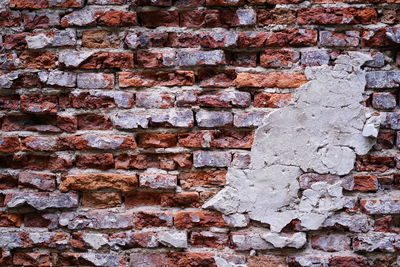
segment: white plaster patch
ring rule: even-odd
[[[327,65],[306,68],[306,76],[310,81],[299,88],[294,95],[293,103],[266,116],[261,127],[257,128],[251,154],[251,169],[242,170],[237,168],[230,168],[227,177],[227,186],[206,203],[202,207],[215,209],[227,215],[247,213],[251,219],[269,224],[272,231],[279,232],[294,219],[299,218],[304,229],[318,229],[332,212],[341,209],[345,203],[342,198],[342,183],[332,185],[325,182],[316,183],[312,188],[304,191],[300,199],[298,195],[300,187],[297,179],[303,172],[313,172],[321,174],[346,175],[353,169],[356,155],[365,155],[376,142],[377,131],[383,118],[379,116],[373,117],[363,105],[363,93],[366,83],[365,74],[360,67],[365,62],[372,59],[369,55],[354,52],[338,57],[333,68]]]

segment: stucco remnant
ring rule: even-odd
[[[252,161],[249,169],[230,168],[227,175],[228,185],[204,205],[205,208],[212,208],[230,216],[237,214],[247,214],[251,219],[269,224],[271,231],[278,232],[294,219],[299,219],[304,229],[314,230],[319,228],[333,212],[342,208],[345,203],[342,193],[343,183],[316,182],[299,196],[300,185],[297,177],[306,172],[346,176],[353,168],[356,156],[366,154],[375,143],[382,115],[372,114],[362,104],[366,82],[365,73],[360,67],[372,57],[365,54],[354,52],[338,57],[334,66],[326,65],[306,68],[305,73],[309,82],[303,85],[294,93],[293,102],[285,107],[266,115],[262,125],[257,129],[251,154]]]

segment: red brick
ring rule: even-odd
[[[119,72],[119,87],[141,87],[164,86],[189,86],[194,84],[194,73],[191,71],[173,71],[169,72],[154,71],[150,71],[146,72]]]
[[[369,266],[368,263],[367,259],[363,257],[343,256],[335,256],[329,259],[329,266],[332,267],[365,267]]]
[[[121,41],[117,38],[119,37],[110,31],[106,30],[87,30],[82,33],[82,45],[83,47],[94,48],[116,48],[120,47],[121,43]]]
[[[278,8],[276,8],[271,10],[263,9],[259,9],[257,12],[257,24],[260,26],[265,26],[271,24],[294,24],[296,21],[296,11],[294,10]]]
[[[173,224],[173,219],[172,214],[168,213],[146,212],[136,212],[134,215],[134,227],[138,229],[140,229],[148,227],[171,227]]]
[[[3,27],[17,27],[21,25],[21,16],[20,12],[16,11],[1,11],[0,14],[0,26]]]
[[[374,191],[378,190],[378,181],[377,176],[373,175],[355,175],[354,178],[354,186],[353,190],[358,191]]]
[[[20,172],[19,175],[18,183],[20,188],[32,188],[47,191],[54,191],[56,187],[56,175],[48,173],[28,172]]]
[[[59,26],[60,22],[60,19],[59,14],[55,14],[35,13],[28,13],[23,15],[24,21],[24,26],[25,28],[30,30],[42,28],[45,29],[57,26]]]
[[[369,171],[380,172],[384,172],[391,168],[395,167],[395,162],[393,157],[385,156],[381,156],[367,155],[365,156],[361,156],[357,158],[356,163],[356,170],[359,171]]]
[[[86,134],[88,135],[72,136],[60,136],[57,141],[57,149],[62,150],[115,150],[119,149],[121,150],[128,149],[132,149],[136,148],[136,143],[134,137],[114,136],[106,135]]]
[[[82,7],[83,5],[83,1],[79,0],[68,0],[56,2],[47,0],[31,1],[33,0],[10,0],[10,7],[12,8],[25,9],[40,9],[52,7]]]
[[[96,13],[100,16],[99,17],[96,23],[100,26],[118,27],[135,26],[137,25],[137,21],[136,14],[135,12],[125,11],[101,11]]]
[[[147,12],[141,12],[138,14],[139,20],[141,25],[145,27],[149,27],[170,26],[179,26],[179,13],[176,11],[149,11]]]
[[[162,194],[160,200],[162,208],[163,207],[180,207],[178,208],[187,207],[195,207],[198,203],[199,205],[200,197],[198,192],[181,192],[183,193],[166,194]]]
[[[0,190],[3,190],[17,188],[18,184],[18,178],[16,175],[4,174],[0,174]]]
[[[138,146],[141,147],[147,148],[154,147],[158,148],[163,147],[172,147],[176,146],[177,141],[177,137],[176,134],[150,133],[141,133],[137,135],[138,141]]]
[[[205,231],[200,231],[202,232],[192,232],[190,238],[190,242],[193,247],[206,247],[213,248],[222,249],[228,246],[229,242],[228,243],[229,238],[227,234],[221,233],[217,233]]]
[[[82,114],[77,116],[78,122],[78,129],[81,130],[108,130],[113,128],[112,122],[111,121],[109,117],[99,114]]]
[[[279,72],[265,73],[246,73],[238,73],[236,80],[236,86],[240,88],[245,87],[252,87],[256,88],[269,87],[274,88],[272,87],[285,88],[296,88],[307,82],[306,77],[302,74],[278,73]]]
[[[264,44],[267,47],[286,47],[291,46],[295,47],[316,46],[318,37],[318,32],[314,30],[308,29],[289,29],[285,30],[276,32],[272,32],[268,37]]]
[[[84,192],[82,198],[82,205],[83,207],[99,209],[113,208],[116,207],[121,206],[122,202],[121,198],[121,194],[118,192]]]
[[[200,69],[198,72],[199,83],[200,87],[229,87],[234,86],[234,81],[236,78],[236,71],[234,70],[230,70],[204,69]]]
[[[377,13],[375,9],[371,8],[366,9],[346,8],[309,8],[307,9],[302,9],[298,11],[297,23],[302,24],[360,24],[372,24],[377,22]]]
[[[387,217],[383,217],[375,219],[374,226],[374,231],[383,232],[387,232],[400,233],[400,218],[398,218],[390,216],[385,216]]]
[[[0,152],[16,152],[20,150],[20,142],[18,136],[0,136]]]
[[[189,168],[192,166],[191,154],[188,153],[184,154],[175,154],[171,153],[161,154],[141,153],[143,154],[121,154],[116,156],[115,163],[115,168],[120,169],[140,169],[155,168],[169,170],[174,170],[182,168],[184,169]]]
[[[199,148],[204,147],[232,148],[250,148],[252,144],[253,140],[253,133],[248,131],[221,130],[214,130],[212,131],[205,131],[185,133],[179,133],[179,145],[185,147]]]
[[[58,107],[58,98],[57,96],[45,95],[22,95],[21,98],[21,105],[20,107],[22,112],[28,113],[32,113],[49,114],[57,113]]]
[[[248,267],[285,267],[286,265],[286,260],[284,256],[272,255],[261,255],[259,256],[248,256],[247,261]],[[291,265],[288,266],[292,267]]]
[[[68,175],[63,178],[59,187],[60,191],[64,192],[72,190],[83,191],[90,190],[111,189],[123,191],[130,191],[136,189],[138,186],[138,179],[135,174],[131,175],[127,175],[107,173],[102,174],[98,173],[96,174]],[[94,157],[94,155],[81,155],[84,156],[88,156],[84,159],[88,163],[84,166],[93,167],[98,166],[98,162],[103,162],[105,166],[108,164],[112,164],[112,157],[110,160],[110,154],[105,154],[103,155],[95,155],[98,157]]]
[[[50,257],[51,256],[47,253],[43,253],[25,252],[15,252],[13,256],[13,264],[17,265],[28,266],[44,267],[51,266]]]
[[[291,68],[295,66],[295,63],[299,61],[300,57],[300,53],[296,51],[284,49],[273,49],[269,50],[266,50],[261,54],[260,59],[260,65],[267,68]]]
[[[42,69],[52,69],[56,67],[56,57],[54,53],[50,52],[24,52],[18,57],[21,61],[21,67],[25,68]]]
[[[239,35],[238,43],[238,47],[243,48],[259,48],[263,47],[265,42],[269,36],[269,33],[265,32],[241,32]]]
[[[254,104],[253,102],[254,107],[261,108],[281,108],[287,105],[291,102],[291,94],[289,93],[276,93],[260,92],[255,95],[254,100]]]
[[[226,227],[227,225],[223,219],[221,214],[211,212],[201,211],[196,211],[190,212],[179,212],[175,214],[174,221],[174,225],[179,228],[183,228],[204,227]]]
[[[135,207],[138,206],[154,206],[161,205],[161,199],[162,193],[156,192],[136,191],[134,192],[130,192],[126,194],[125,199],[125,205],[129,208]]]
[[[0,227],[17,227],[17,228],[21,226],[22,218],[23,217],[19,214],[13,214],[1,213],[0,216]]]
[[[78,168],[85,169],[91,168],[98,169],[109,169],[114,167],[114,164],[113,155],[108,153],[106,154],[91,154],[77,155],[76,158],[76,165]]]
[[[367,47],[384,47],[388,46],[392,44],[392,41],[386,36],[387,28],[375,28],[377,29],[372,29],[364,30],[361,35],[361,38],[362,46]]]
[[[227,171],[223,170],[218,170],[216,171],[194,172],[182,172],[179,174],[179,178],[180,184],[184,190],[195,188],[193,187],[219,187],[225,185],[226,179],[226,175]]]

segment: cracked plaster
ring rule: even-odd
[[[338,56],[334,66],[307,67],[305,73],[309,81],[298,89],[294,94],[294,101],[287,106],[267,115],[262,124],[257,130],[251,152],[251,165],[249,169],[229,168],[226,187],[204,205],[204,208],[213,208],[233,218],[245,213],[253,220],[268,224],[272,232],[279,232],[294,219],[299,219],[305,230],[317,230],[333,212],[344,207],[345,201],[342,192],[342,183],[330,184],[324,181],[315,183],[311,188],[304,190],[299,198],[300,185],[297,179],[302,173],[311,172],[320,174],[347,175],[353,169],[356,155],[365,155],[375,144],[379,126],[383,119],[382,115],[372,114],[362,105],[364,88],[366,84],[365,73],[361,68],[362,64],[373,58],[365,54],[355,52]]]

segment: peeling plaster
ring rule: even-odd
[[[342,183],[330,184],[324,181],[316,183],[299,197],[300,186],[297,178],[305,172],[313,172],[321,174],[346,175],[353,169],[356,155],[365,155],[375,144],[379,126],[384,116],[369,113],[368,109],[363,106],[363,93],[366,85],[365,72],[360,68],[363,63],[372,59],[369,55],[356,52],[338,56],[334,66],[306,67],[305,74],[310,81],[302,86],[294,93],[293,102],[287,106],[265,116],[262,126],[257,129],[251,153],[251,168],[247,169],[230,168],[227,177],[227,186],[205,204],[203,208],[212,208],[232,217],[238,214],[246,214],[253,220],[269,224],[272,232],[279,232],[294,219],[301,219],[301,226],[309,230],[318,229],[333,212],[344,207],[345,199],[342,194]]]

